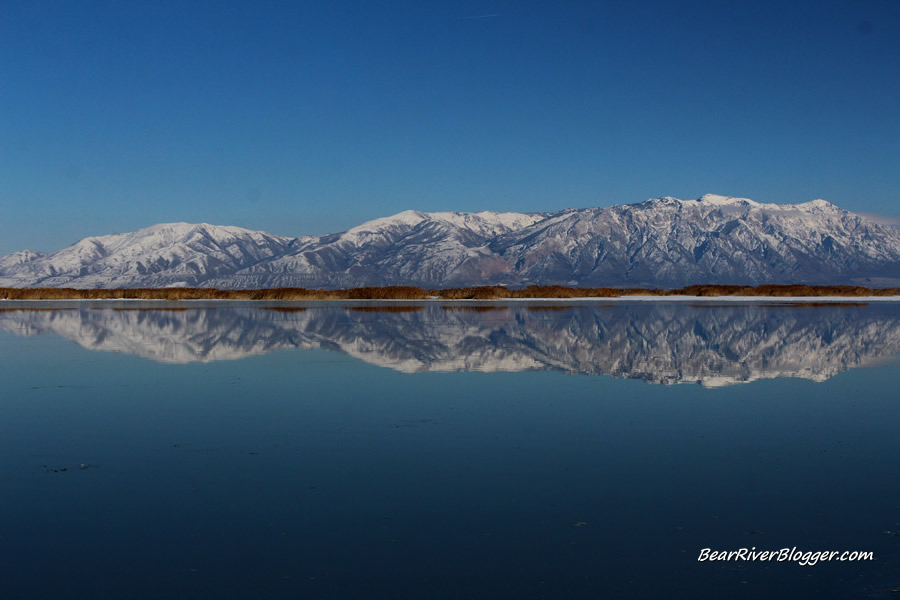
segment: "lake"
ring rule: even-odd
[[[596,302],[577,303],[278,303],[4,302],[0,311],[0,549],[0,598],[890,598],[900,582],[900,303]],[[796,560],[697,561],[702,551],[795,549],[801,552],[865,551],[875,559],[802,565]]]

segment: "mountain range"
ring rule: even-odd
[[[455,305],[399,306],[317,304],[308,307],[269,305],[230,305],[172,309],[148,308],[132,303],[101,304],[62,309],[0,309],[0,330],[23,336],[53,333],[92,350],[125,353],[164,363],[188,363],[238,359],[284,349],[339,351],[368,363],[406,373],[453,371],[505,372],[543,370],[639,379],[658,384],[699,383],[706,387],[718,387],[763,379],[791,377],[822,381],[851,368],[897,362],[900,351],[900,318],[894,306],[880,305],[691,305],[667,303],[620,303],[608,305]]]
[[[900,285],[900,230],[819,200],[797,204],[766,204],[747,199],[708,194],[694,201],[667,197],[603,208],[570,209],[552,213],[446,212],[424,213],[410,210],[364,223],[344,232],[319,236],[286,237],[237,227],[181,223],[159,224],[133,232],[85,238],[57,252],[44,253],[26,250],[0,257],[0,287],[47,287],[112,288],[189,286],[227,289],[284,287],[337,288],[386,285],[411,285],[436,288],[481,285],[551,285],[631,287],[678,287],[694,284],[852,284],[882,287]]]

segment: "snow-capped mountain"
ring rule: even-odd
[[[897,360],[900,350],[900,319],[894,307],[881,305],[773,306],[748,305],[698,306],[661,303],[620,303],[609,306],[586,305],[574,306],[477,306],[442,305],[391,307],[320,305],[308,308],[232,306],[171,310],[136,307],[132,304],[63,310],[7,310],[0,312],[0,330],[26,336],[54,333],[89,349],[133,354],[159,362],[181,363],[229,360],[290,348],[339,351],[374,365],[408,373],[431,371],[478,371],[485,372],[541,370],[642,379],[652,383],[671,384],[692,382],[715,388],[767,378],[797,377],[821,382],[847,369]]]
[[[22,251],[18,251],[8,255],[0,257],[0,273],[2,273],[8,269],[14,269],[26,263],[30,263],[47,255],[43,253],[29,250],[24,250]]]
[[[340,288],[373,285],[417,285],[425,287],[549,284],[592,286],[674,287],[692,284],[751,284],[776,283],[900,285],[900,230],[819,200],[793,205],[762,204],[751,200],[707,194],[696,201],[663,197],[636,204],[545,213],[450,212],[436,213],[407,212],[371,221],[337,234],[288,238],[239,228],[178,223],[158,225],[130,233],[88,238],[51,255],[24,251],[0,258],[0,287],[130,287],[195,286],[225,288],[302,287]]]
[[[132,233],[116,234],[85,238],[63,250],[50,254],[19,252],[0,259],[0,285],[10,287],[67,287],[92,288],[193,286],[201,284],[211,277],[230,274],[286,251],[294,239],[235,227],[180,223],[170,223],[151,226]]]
[[[449,212],[425,213],[410,210],[388,217],[367,222],[342,233],[307,239],[305,243],[297,243],[281,257],[259,263],[232,276],[212,279],[206,285],[221,288],[293,287],[322,287],[335,288],[374,285],[419,285],[431,287],[462,285],[489,280],[507,271],[507,265],[490,251],[488,244],[498,236],[516,231],[542,220],[545,215],[539,214],[484,212],[468,213]]]
[[[728,284],[797,283],[846,283],[867,277],[900,277],[900,230],[883,226],[821,200],[792,205],[762,204],[748,199],[706,195],[697,200],[684,201],[667,197],[636,204],[606,208],[564,211],[520,231],[500,237],[491,243],[490,249],[514,267],[516,283],[553,283],[592,286],[613,285],[675,287],[703,282]]]

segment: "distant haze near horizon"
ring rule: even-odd
[[[719,2],[569,3],[466,1],[434,5],[412,2],[266,3],[235,2],[69,3],[6,1],[0,26],[0,67],[5,81],[0,106],[0,256],[23,249],[53,252],[87,236],[135,231],[156,223],[181,222],[233,225],[289,237],[340,232],[365,221],[406,210],[532,212],[629,204],[665,195],[692,200],[710,192],[781,204],[804,203],[821,198],[851,211],[895,223],[900,199],[900,76],[900,1],[723,3]]]

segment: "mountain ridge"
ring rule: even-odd
[[[483,285],[547,285],[633,287],[680,287],[696,284],[849,284],[887,287],[900,284],[900,230],[819,199],[797,204],[767,204],[744,198],[707,194],[693,201],[667,197],[600,208],[567,209],[551,213],[406,211],[362,223],[343,232],[317,236],[285,237],[238,227],[183,223],[161,223],[132,232],[88,237],[54,253],[19,251],[0,258],[0,287],[126,288],[131,287],[210,287],[229,289],[292,287],[342,288],[393,285],[409,285],[435,288]]]

